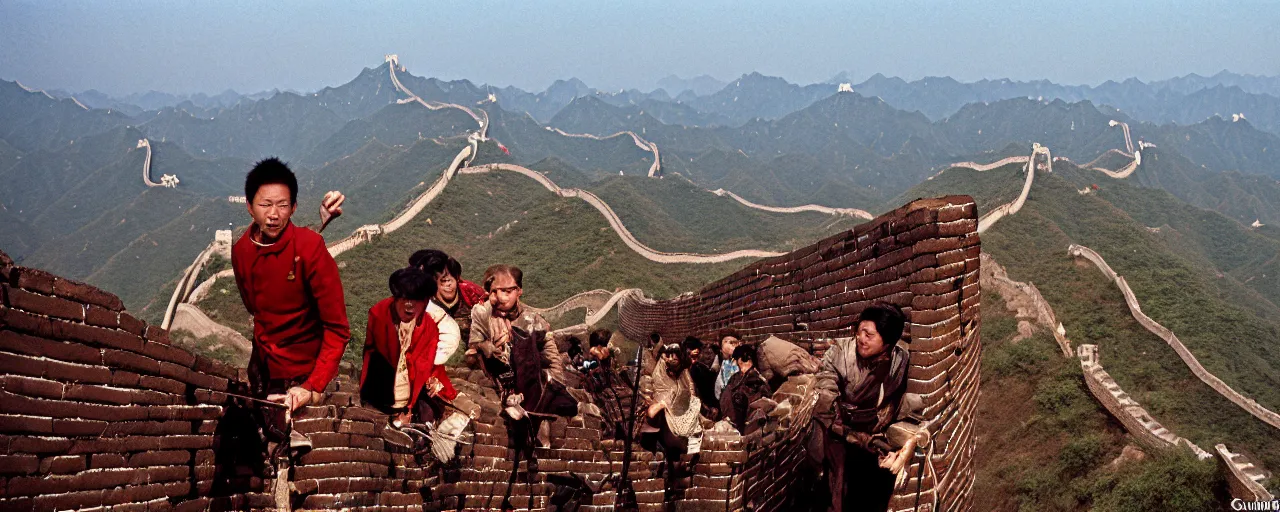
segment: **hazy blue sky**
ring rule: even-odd
[[[1268,0],[1220,1],[1144,0],[1003,1],[999,0],[842,2],[664,1],[443,1],[342,3],[278,1],[227,1],[165,2],[122,0],[87,2],[0,0],[0,77],[36,87],[77,91],[93,88],[116,94],[149,90],[216,93],[231,87],[245,93],[278,87],[305,90],[344,83],[365,67],[381,65],[384,53],[396,53],[413,74],[540,89],[556,79],[577,76],[593,86],[651,88],[662,76],[710,74],[725,81],[754,70],[802,83],[822,81],[845,69],[860,80],[877,72],[911,79],[946,74],[967,82],[984,78],[1041,79],[1075,84],[1136,77],[1146,80],[1223,70],[1264,75],[1280,75],[1280,2]]]

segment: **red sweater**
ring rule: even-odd
[[[406,356],[411,389],[409,402],[411,409],[429,379],[434,376],[444,387],[437,395],[447,401],[452,401],[457,395],[443,365],[438,366],[434,363],[439,337],[439,331],[436,323],[425,312],[418,318]],[[397,323],[392,310],[393,298],[386,298],[373,306],[369,311],[364,352],[364,361],[361,376],[361,385],[364,386],[365,380],[369,375],[369,359],[372,352],[376,351],[387,361],[393,370],[398,367],[400,352],[400,343]],[[395,378],[393,374],[378,378]]]
[[[458,288],[460,296],[467,306],[471,307],[483,301],[487,298],[487,294],[481,286],[470,281],[460,279],[458,283]]]
[[[253,226],[237,241],[232,250],[232,265],[242,301],[254,320],[253,357],[264,363],[271,379],[307,378],[301,387],[321,393],[336,374],[350,334],[343,291],[337,266],[320,235],[308,229],[297,227],[289,223],[276,243],[265,247],[257,245],[250,237],[258,228]]]

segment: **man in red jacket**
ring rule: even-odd
[[[388,285],[392,296],[379,302],[369,310],[361,382],[361,397],[368,404],[391,414],[401,423],[425,423],[443,420],[444,405],[441,401],[452,401],[457,395],[442,365],[438,365],[440,333],[437,322],[427,313],[428,302],[437,291],[434,279],[416,267],[396,270],[391,276]]]
[[[291,170],[278,159],[268,158],[256,164],[246,178],[245,189],[248,210],[254,222],[232,248],[232,265],[241,298],[254,323],[253,346],[248,372],[253,394],[284,403],[292,410],[317,401],[336,373],[350,335],[342,286],[337,266],[319,233],[293,225],[290,220],[297,207],[297,180]],[[341,213],[342,194],[329,192],[321,204],[321,229]]]

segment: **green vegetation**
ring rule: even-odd
[[[1221,442],[1258,460],[1266,467],[1280,467],[1280,433],[1240,409],[1199,381],[1166,343],[1140,326],[1129,313],[1118,288],[1091,264],[1071,258],[1065,249],[1073,242],[1097,250],[1117,272],[1126,277],[1147,314],[1175,332],[1209,370],[1243,393],[1274,409],[1280,401],[1276,377],[1280,361],[1273,349],[1275,323],[1251,311],[1260,305],[1233,301],[1247,293],[1223,284],[1205,258],[1185,258],[1117,205],[1108,202],[1107,188],[1117,188],[1117,182],[1102,182],[1103,194],[1078,195],[1077,184],[1068,181],[1075,171],[1060,163],[1053,174],[1038,173],[1027,203],[1019,213],[1005,218],[983,235],[983,247],[1007,268],[1012,279],[1034,282],[1052,306],[1074,344],[1098,344],[1102,364],[1123,388],[1167,428],[1207,449]],[[927,186],[969,193],[975,172],[952,170],[931,181]],[[1217,251],[1230,252],[1236,249],[1218,246]],[[1185,204],[1175,208],[1195,211]]]
[[[248,313],[244,306],[234,279],[230,278],[217,280],[208,293],[197,305],[213,320],[238,332],[248,339],[253,340],[253,333],[252,318]]]
[[[918,198],[935,197],[956,194],[963,194],[972,196],[976,202],[980,216],[1003,204],[1009,203],[1018,197],[1024,185],[1026,176],[1023,170],[1026,164],[1010,164],[998,168],[980,172],[965,168],[953,168],[945,170],[932,178],[923,182],[881,206],[881,210],[890,210]],[[1036,194],[1036,186],[1033,182],[1032,195]],[[993,161],[1004,157],[991,156]]]
[[[249,358],[247,354],[238,351],[231,347],[224,344],[215,336],[195,337],[190,331],[182,330],[178,330],[170,332],[170,338],[173,345],[183,349],[195,355],[206,357],[223,362],[237,368],[247,367]]]
[[[797,249],[824,237],[851,228],[863,220],[812,212],[800,213],[773,213],[751,209],[728,197],[719,197],[687,181],[674,177],[659,180],[637,177],[613,177],[594,186],[590,189],[612,207],[630,231],[647,245],[656,250],[674,252],[720,253],[744,249],[758,249],[785,252]]]
[[[198,285],[219,272],[231,269],[231,264],[230,259],[226,258],[219,254],[214,253],[208,260],[195,281]]]
[[[978,448],[975,453],[977,473],[974,488],[975,510],[1066,511],[1095,509],[1119,511],[1156,510],[1200,511],[1210,509],[1224,491],[1224,484],[1214,461],[1199,461],[1186,452],[1150,453],[1116,462],[1125,447],[1135,443],[1086,390],[1077,359],[1061,357],[1052,336],[1042,332],[1013,344],[1016,321],[998,294],[988,291],[983,296],[983,391],[979,399],[976,429]],[[1150,486],[1160,481],[1177,482],[1177,488]],[[1153,503],[1160,506],[1142,508]]]
[[[367,309],[387,295],[386,280],[392,271],[407,264],[408,256],[415,250],[431,247],[443,249],[464,263],[464,278],[478,281],[485,267],[498,263],[516,264],[524,270],[525,301],[535,306],[549,306],[582,291],[599,288],[608,289],[635,287],[644,289],[648,295],[663,298],[699,289],[702,285],[729,274],[747,264],[747,260],[711,265],[667,265],[646,261],[625,246],[597,211],[577,198],[557,198],[532,180],[515,174],[459,175],[447,190],[402,230],[357,247],[339,257],[353,335],[346,361],[354,367],[363,341]],[[201,303],[207,311],[221,310]],[[242,309],[237,303],[225,306]]]

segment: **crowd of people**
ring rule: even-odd
[[[557,338],[546,320],[523,302],[523,272],[515,265],[494,265],[486,269],[479,284],[463,279],[461,263],[441,250],[425,249],[411,254],[407,266],[390,273],[387,296],[369,309],[360,374],[360,397],[364,405],[388,413],[392,426],[430,428],[458,412],[452,403],[458,394],[444,368],[453,359],[484,372],[497,390],[514,462],[524,461],[528,472],[537,472],[536,448],[550,446],[548,421],[587,413],[601,417],[604,437],[636,441],[647,450],[663,453],[672,482],[689,475],[687,464],[696,462],[705,428],[750,434],[761,424],[751,405],[773,395],[773,385],[761,371],[761,344],[747,342],[736,330],[720,331],[709,344],[692,336],[670,343],[654,332],[638,346],[633,360],[624,362],[619,336],[605,329],[589,332],[586,348],[578,337]],[[273,443],[289,439],[277,409],[293,410],[319,401],[337,372],[350,335],[342,284],[334,261],[317,231],[293,225],[290,219],[297,207],[298,180],[284,163],[271,158],[258,163],[246,177],[245,193],[253,223],[232,249],[232,266],[243,303],[253,318],[253,348],[248,373],[252,395],[283,406],[263,409],[264,433]],[[907,320],[900,308],[877,303],[861,312],[855,338],[835,342],[823,357],[817,379],[822,390],[811,453],[830,485],[832,510],[883,510],[910,453],[887,446],[882,433],[897,419],[905,387],[908,351],[898,343]],[[342,213],[343,195],[332,191],[321,201],[319,230]],[[573,393],[565,383],[571,380],[587,393]]]

